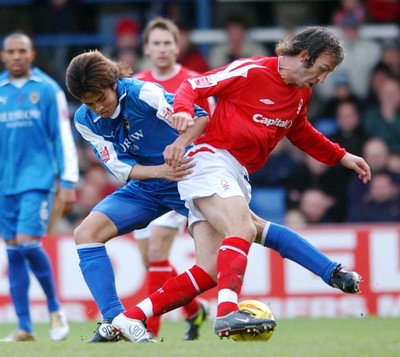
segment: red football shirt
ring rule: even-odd
[[[156,79],[153,75],[151,69],[143,71],[135,75],[135,78],[146,81],[157,83],[161,85],[167,92],[172,93],[176,93],[181,83],[186,79],[200,75],[196,72],[182,66],[181,65],[179,71],[175,74],[168,78],[162,79],[164,80]],[[205,110],[210,114],[210,107],[208,99],[204,98],[197,101],[195,103]]]
[[[204,134],[196,141],[197,144],[206,143],[218,148],[226,149],[251,173],[259,169],[266,163],[269,154],[281,139],[285,136],[297,147],[325,164],[332,166],[338,163],[346,152],[343,148],[327,139],[310,124],[306,116],[306,110],[310,99],[311,89],[285,84],[278,72],[278,57],[257,57],[240,59],[222,68],[209,71],[202,76],[185,80],[177,93],[174,103],[174,112],[185,111],[193,114],[193,103],[198,98],[217,97],[217,105]]]

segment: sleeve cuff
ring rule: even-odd
[[[75,184],[74,182],[66,181],[61,181],[60,183],[60,187],[64,189],[71,189],[75,188]]]

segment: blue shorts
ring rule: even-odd
[[[0,195],[0,230],[4,240],[8,240],[15,239],[17,233],[29,235],[36,237],[40,237],[46,234],[49,221],[51,215],[54,198],[54,193],[41,190],[34,190],[15,195]]]
[[[118,189],[113,193],[105,198],[94,207],[92,211],[97,211],[102,213],[112,220],[118,230],[119,235],[129,233],[134,230],[146,227],[151,221],[169,211],[174,210],[185,216],[188,216],[188,211],[180,197],[176,183],[170,181],[157,179],[159,180],[155,180],[131,181],[126,185]]]

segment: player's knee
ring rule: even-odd
[[[74,240],[76,245],[93,242],[95,242],[94,236],[94,232],[88,226],[83,223],[79,224],[74,230]]]
[[[249,242],[251,243],[254,242],[255,239],[257,235],[257,229],[255,225],[253,224],[248,224],[248,225],[241,227],[241,233],[237,235],[245,239]]]

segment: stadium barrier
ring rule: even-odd
[[[252,246],[241,299],[258,299],[269,305],[276,318],[315,318],[376,316],[393,317],[400,317],[400,225],[375,224],[373,225],[336,225],[311,228],[301,231],[304,236],[333,260],[342,262],[347,269],[356,270],[362,275],[361,294],[355,295],[345,294],[324,284],[321,279],[295,264],[281,257],[274,252],[256,245]],[[79,269],[76,249],[71,235],[46,237],[43,241],[53,263],[59,294],[70,320],[83,321],[90,319],[100,320],[99,313]],[[128,307],[146,297],[146,276],[135,240],[131,234],[117,238],[107,244],[107,249],[115,269],[116,283],[121,301]],[[8,294],[7,261],[4,242],[0,242],[0,323],[15,321],[15,313]],[[193,241],[186,233],[175,239],[172,251],[171,261],[180,272],[192,266],[194,259]],[[36,280],[32,277],[31,281],[30,296],[32,303],[32,316],[35,321],[47,321],[47,309],[44,295]],[[216,290],[214,289],[201,295],[211,302],[211,316],[215,316],[216,306]],[[182,318],[181,309],[167,314],[166,318],[173,319]]]

